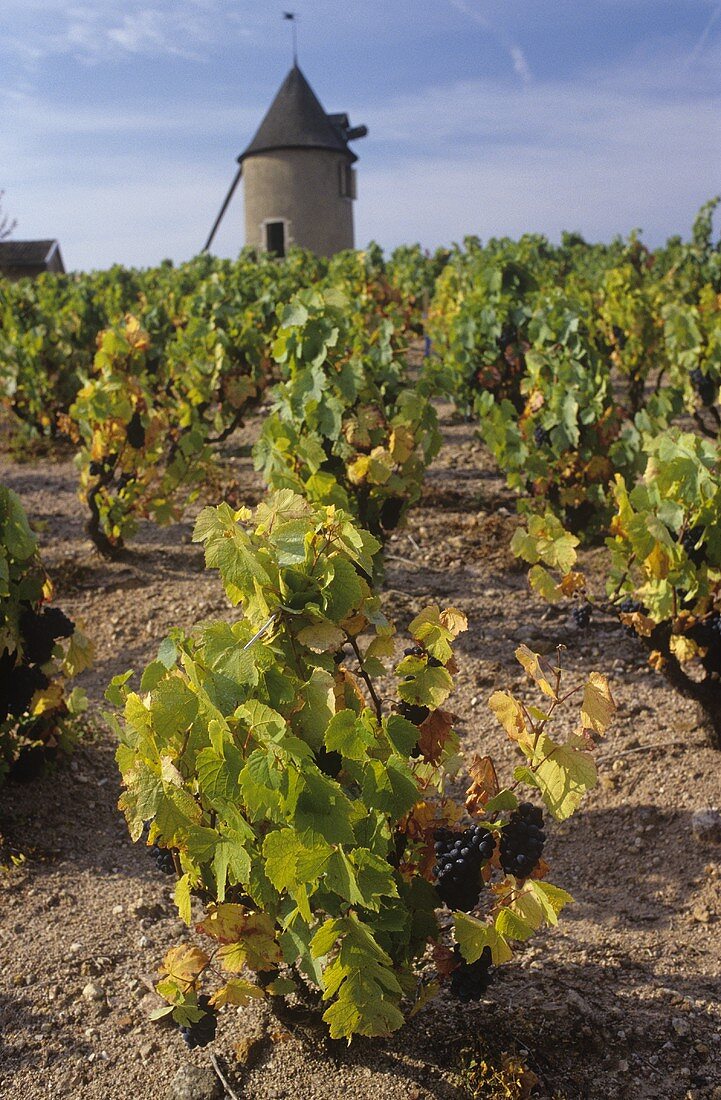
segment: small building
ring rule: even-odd
[[[15,280],[25,277],[35,277],[44,272],[64,274],[65,270],[58,240],[43,240],[29,241],[7,240],[0,242],[0,275]]]
[[[325,256],[354,247],[353,202],[356,197],[356,156],[348,143],[368,134],[366,126],[352,128],[346,113],[327,114],[295,61],[250,144],[237,159],[239,168],[204,247],[209,248],[241,176],[244,180],[245,202],[245,245],[283,257],[292,244]]]

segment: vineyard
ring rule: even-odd
[[[716,199],[700,210],[691,234],[651,253],[637,236],[593,246],[574,235],[465,242],[430,256],[417,247],[271,260],[246,250],[235,263],[202,256],[183,266],[0,283],[0,608],[0,941],[6,961],[0,983],[5,1097],[381,1097],[721,1097],[719,782],[721,730],[721,246],[712,233]]]

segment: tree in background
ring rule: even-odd
[[[11,236],[17,224],[16,220],[10,220],[8,215],[3,214],[2,207],[2,203],[4,192],[0,190],[0,240],[3,240]]]

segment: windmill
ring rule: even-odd
[[[356,197],[355,155],[348,144],[368,134],[365,126],[352,127],[346,113],[327,114],[298,65],[294,13],[285,12],[284,16],[293,26],[293,64],[251,142],[238,158],[238,169],[202,251],[209,249],[242,176],[245,180],[245,243],[281,257],[292,243],[326,256],[354,245],[352,202]]]

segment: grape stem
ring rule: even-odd
[[[377,718],[379,722],[382,720],[382,705],[380,700],[377,695],[371,679],[364,667],[362,656],[355,638],[346,633],[346,637],[353,650],[359,665],[360,674],[367,687],[375,708]]]

